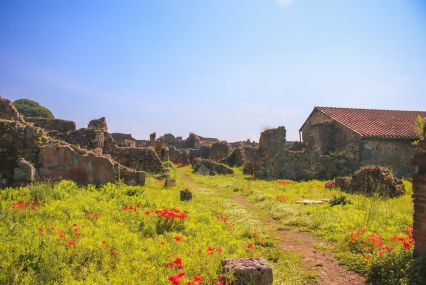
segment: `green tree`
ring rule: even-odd
[[[18,111],[25,117],[41,117],[46,118],[53,119],[54,117],[53,113],[48,109],[37,102],[29,99],[19,99],[13,102]]]

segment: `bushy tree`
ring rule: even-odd
[[[53,119],[54,117],[53,113],[48,109],[37,102],[29,99],[19,99],[13,102],[18,111],[25,117],[41,117],[46,118]]]

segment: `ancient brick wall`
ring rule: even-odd
[[[26,117],[24,121],[33,123],[35,127],[39,127],[49,131],[68,132],[77,130],[76,129],[76,125],[74,121],[65,120],[59,119],[52,119],[36,117]]]
[[[414,229],[413,234],[415,242],[415,247],[414,252],[416,257],[426,257],[426,140],[423,140],[419,145],[416,153],[413,160],[413,163],[416,167],[416,173],[413,178],[413,190],[414,212]],[[425,129],[426,132],[426,126]]]

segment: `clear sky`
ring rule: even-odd
[[[111,132],[131,133],[137,138],[147,138],[150,132],[155,131],[160,135],[168,132],[186,137],[189,132],[232,141],[249,138],[257,140],[262,128],[286,125],[288,139],[297,139],[299,128],[314,106],[327,106],[419,110],[426,110],[426,0],[187,0],[92,0],[52,1],[0,0],[0,94],[8,99],[28,98],[33,99],[50,108],[58,118],[75,120],[80,128],[86,126],[90,119],[106,116]]]

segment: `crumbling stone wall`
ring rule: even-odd
[[[65,120],[59,119],[52,119],[37,117],[26,117],[25,120],[27,122],[33,123],[34,126],[42,128],[48,131],[55,131],[64,133],[74,131],[76,130],[76,125],[74,121]]]
[[[210,173],[210,175],[221,174],[232,174],[234,173],[233,169],[222,163],[219,163],[215,161],[207,159],[195,158],[192,163],[193,172],[198,172],[198,170],[202,167],[207,168]]]
[[[244,150],[244,148],[240,147],[234,149],[233,150],[230,155],[218,161],[220,162],[228,165],[232,167],[238,167],[243,166],[245,161],[246,161]]]
[[[101,184],[119,179],[123,179],[127,183],[133,185],[143,185],[145,181],[145,172],[132,170],[117,163],[104,156],[94,154],[93,152],[82,152],[77,151],[70,145],[59,145],[49,144],[41,148],[39,159],[39,175],[41,179],[69,179],[82,184]]]
[[[232,149],[229,143],[225,141],[219,141],[214,143],[213,143],[210,148],[209,154],[209,158],[212,160],[218,161],[225,158],[229,156],[232,151]]]
[[[145,169],[155,171],[161,170],[161,162],[152,150],[144,149],[118,148],[108,133],[105,118],[91,121],[88,128],[76,130],[74,122],[59,120],[41,120],[30,118],[32,122],[26,123],[9,100],[0,98],[0,116],[4,119],[0,119],[0,186],[22,185],[36,180],[51,179],[71,179],[80,183],[103,183],[122,178],[127,184],[144,184],[145,172],[139,170]],[[131,169],[111,159],[112,156],[117,157],[122,161],[134,166],[138,169]],[[107,151],[108,155],[103,155],[104,149]],[[47,127],[48,131],[41,127]],[[138,165],[134,164],[137,159]]]
[[[416,257],[422,257],[426,258],[426,140],[423,140],[419,145],[416,153],[413,159],[413,163],[416,167],[416,173],[413,178],[413,190],[414,212],[414,228],[413,235],[415,243],[414,253]],[[424,130],[426,133],[426,125]]]
[[[82,128],[75,131],[67,133],[60,133],[55,135],[56,138],[63,140],[69,143],[94,152],[98,154],[102,154],[103,145],[105,139],[104,132],[95,129],[89,128]]]
[[[26,183],[30,183],[35,180],[52,179],[71,179],[80,183],[103,183],[121,178],[126,182],[130,184],[144,184],[145,172],[133,170],[117,163],[104,156],[97,155],[92,152],[79,149],[62,141],[51,138],[44,130],[22,122],[7,120],[0,120],[0,186],[22,185]]]
[[[111,135],[116,145],[122,147],[136,147],[136,141],[132,136],[131,134],[117,133],[112,133]]]
[[[292,151],[287,149],[285,138],[286,132],[284,127],[280,127],[275,129],[270,129],[262,132],[259,142],[259,147],[256,151],[254,158],[248,159],[244,169],[245,173],[252,173],[256,177],[268,179],[273,179],[282,178],[295,180],[324,179],[347,175],[359,167],[358,158],[358,149],[355,145],[347,147],[344,153],[340,153],[329,155],[324,155],[316,145],[315,140],[311,137],[305,151]]]
[[[44,143],[48,138],[47,134],[42,129],[38,129],[18,121],[4,120],[0,120],[0,184],[5,185],[13,185],[14,169],[18,167],[18,159],[22,158],[35,165],[37,164],[37,159],[40,145]]]
[[[105,117],[102,117],[102,118],[91,120],[88,125],[88,128],[91,129],[98,130],[104,132],[108,132],[108,128]]]
[[[24,121],[22,117],[19,113],[16,108],[12,103],[11,101],[0,96],[0,119],[7,120],[11,120],[23,122]]]
[[[162,149],[161,160],[165,161],[169,160],[175,163],[184,164],[188,164],[192,160],[191,157],[191,149],[178,149],[172,146],[168,147],[165,147]]]
[[[112,153],[110,153],[111,157],[115,160],[121,164],[133,169],[146,171],[153,172],[161,172],[163,169],[161,161],[159,157],[156,152],[151,149],[147,148],[138,148],[120,147],[116,147]]]

